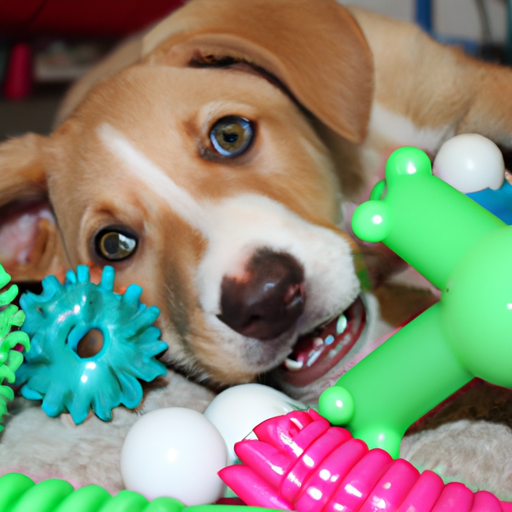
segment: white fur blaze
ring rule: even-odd
[[[198,269],[197,284],[202,307],[208,315],[220,314],[220,292],[223,276],[236,274],[256,251],[263,248],[292,255],[304,267],[305,279],[306,305],[305,312],[297,327],[298,333],[303,333],[332,316],[333,312],[343,310],[354,300],[359,291],[359,283],[355,274],[351,249],[347,241],[331,230],[311,224],[292,212],[283,205],[263,196],[251,194],[230,198],[211,206],[210,217],[215,228],[209,233],[209,246]]]
[[[204,209],[187,190],[179,186],[159,167],[134,146],[124,135],[109,124],[102,124],[97,131],[98,135],[107,149],[123,163],[137,181],[141,183],[155,194],[165,200],[172,210],[193,227],[204,233],[208,230],[209,220]]]

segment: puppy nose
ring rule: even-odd
[[[303,312],[305,300],[304,289],[304,272],[302,267],[291,255],[284,253],[279,253],[268,250],[263,250],[256,253],[247,265],[243,275],[234,277],[230,276],[224,277],[221,288],[221,314],[217,317],[235,331],[245,336],[263,340],[277,337],[291,327]]]

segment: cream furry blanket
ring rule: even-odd
[[[119,465],[121,448],[128,431],[140,415],[155,409],[167,407],[186,407],[203,412],[214,395],[205,388],[187,380],[182,376],[169,371],[166,377],[168,383],[166,387],[149,393],[140,408],[135,412],[119,407],[114,410],[112,422],[104,422],[93,415],[79,426],[75,426],[67,414],[56,418],[51,418],[46,415],[37,402],[29,402],[21,398],[15,400],[10,408],[11,415],[6,422],[6,427],[2,434],[0,446],[0,475],[11,472],[21,472],[37,481],[49,478],[59,478],[67,480],[76,487],[88,484],[98,484],[114,494],[123,488]]]

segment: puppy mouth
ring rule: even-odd
[[[345,358],[358,342],[366,325],[366,310],[362,299],[359,295],[354,302],[340,315],[338,315],[315,329],[310,333],[299,338],[294,347],[292,352],[281,366],[281,375],[289,384],[300,387],[307,386],[325,375]]]

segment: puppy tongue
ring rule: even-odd
[[[282,366],[282,374],[284,379],[291,384],[300,387],[308,385],[322,377],[339,363],[349,352],[359,339],[366,323],[366,312],[362,301],[359,296],[342,315],[333,319],[323,326],[312,333],[299,338],[292,353]]]

